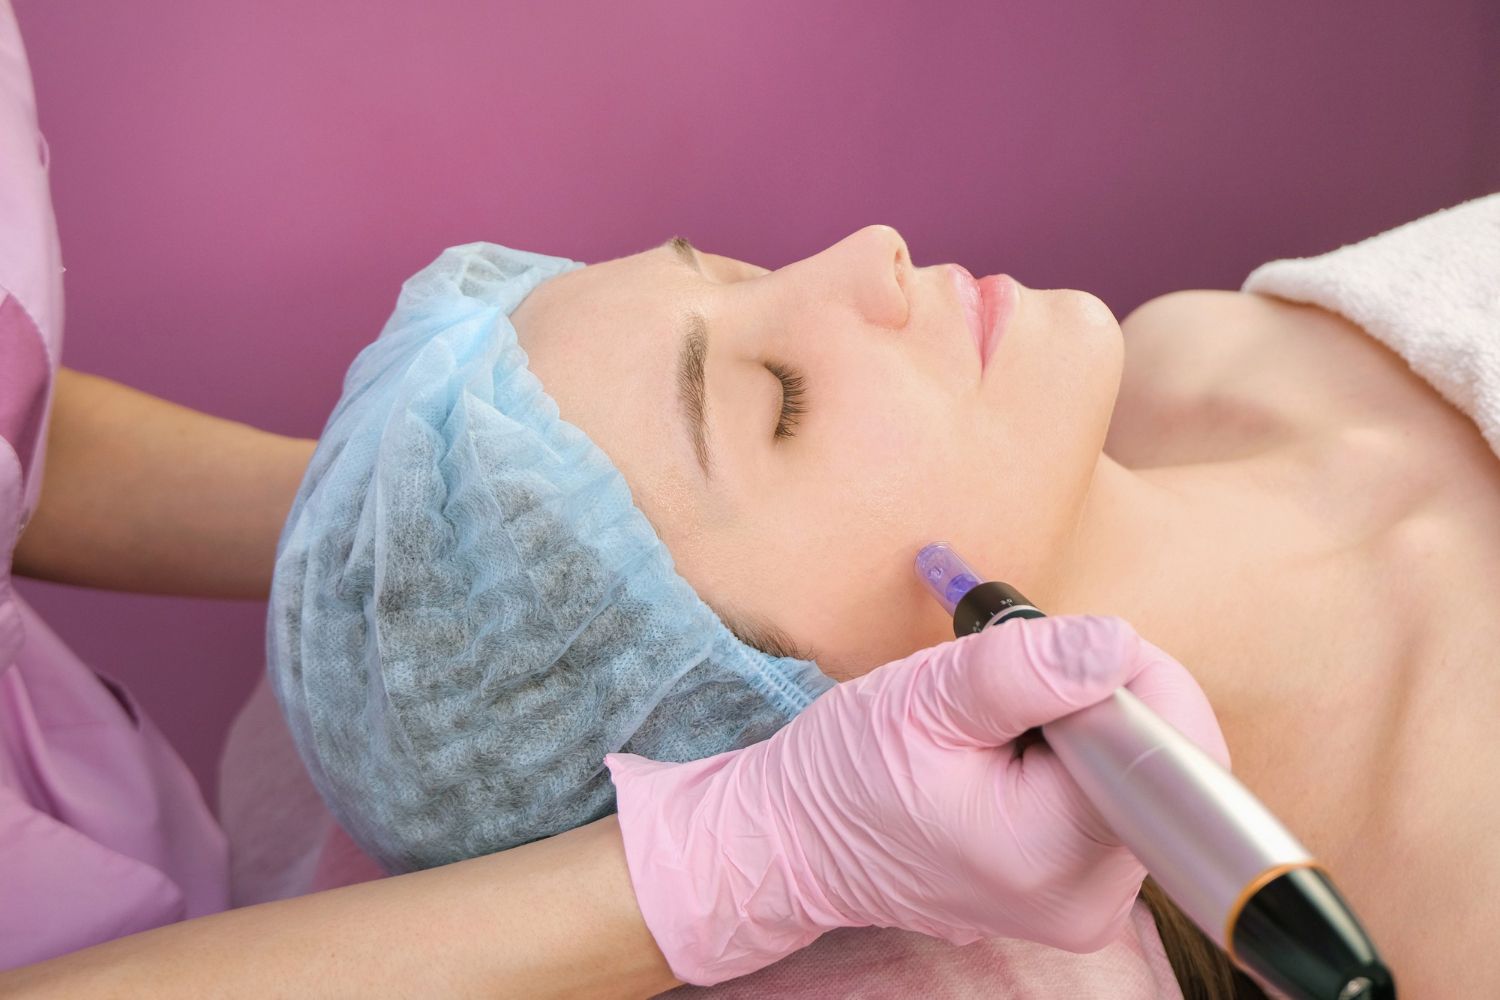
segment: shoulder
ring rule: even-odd
[[[1244,300],[1262,299],[1266,296],[1221,289],[1185,289],[1166,293],[1150,299],[1133,310],[1122,322],[1122,326],[1137,325],[1154,325],[1158,323],[1175,321],[1187,314],[1196,314],[1202,311],[1229,308],[1238,308]]]
[[[1223,290],[1192,289],[1172,292],[1147,301],[1125,317],[1121,324],[1125,347],[1124,392],[1145,379],[1153,391],[1200,389],[1240,364],[1247,354],[1265,343],[1266,338],[1288,321],[1284,314],[1289,305],[1262,295]]]
[[[1186,334],[1207,348],[1222,351],[1239,345],[1240,339],[1304,322],[1337,322],[1341,319],[1318,307],[1288,301],[1260,293],[1218,289],[1188,289],[1163,294],[1147,301],[1128,314],[1120,323],[1129,343],[1134,342],[1145,348],[1156,346],[1160,341]]]
[[[1286,321],[1278,315],[1283,305],[1264,296],[1227,290],[1196,289],[1177,291],[1153,298],[1132,311],[1121,323],[1125,354],[1119,405],[1127,408],[1153,401],[1179,400],[1198,397],[1244,375],[1248,364],[1258,356],[1264,356],[1266,342]]]
[[[1326,384],[1320,389],[1315,383],[1327,376],[1330,349],[1347,337],[1308,336],[1310,329],[1347,322],[1321,309],[1258,294],[1227,290],[1191,289],[1155,297],[1131,312],[1121,323],[1125,348],[1125,363],[1109,441],[1120,460],[1155,464],[1257,452],[1276,442],[1285,443],[1336,418],[1335,406]],[[1351,328],[1354,339],[1364,339],[1355,328]]]
[[[1386,352],[1352,321],[1320,307],[1251,292],[1196,289],[1173,292],[1151,299],[1130,313],[1120,324],[1125,338],[1126,378],[1169,378],[1176,384],[1200,389],[1225,381],[1241,382],[1252,373],[1280,374],[1289,369],[1311,373],[1336,358],[1346,361]]]

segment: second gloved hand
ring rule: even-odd
[[[1115,837],[1044,742],[1019,751],[1014,742],[1024,732],[1097,702],[1122,685],[1226,766],[1228,751],[1206,698],[1187,670],[1114,617],[1062,616],[1012,623],[915,653],[829,691],[768,741],[699,761],[668,765],[621,753],[609,756],[631,877],[646,923],[679,979],[706,986],[765,967],[836,927],[897,927],[963,944],[986,937],[1024,938],[1075,951],[1097,950],[1121,932],[1146,871]]]

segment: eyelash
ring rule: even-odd
[[[783,365],[775,362],[767,362],[766,367],[781,381],[782,391],[782,405],[774,436],[778,440],[793,437],[799,417],[805,412],[805,380],[802,375]]]

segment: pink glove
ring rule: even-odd
[[[830,690],[768,741],[698,761],[669,765],[626,754],[608,755],[630,874],[646,923],[679,980],[705,986],[755,971],[799,949],[834,927],[899,927],[963,944],[987,937],[1019,937],[1074,951],[1098,950],[1122,932],[1146,871],[1112,833],[1044,742],[1020,750],[1011,742],[1026,731],[1099,701],[1122,685],[1227,767],[1227,749],[1206,697],[1186,669],[1114,617],[1066,616],[1014,622],[922,651]]]

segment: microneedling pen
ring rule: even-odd
[[[1308,852],[1251,792],[1222,766],[1123,687],[1103,701],[1042,726],[1042,736],[1101,815],[1172,900],[1240,965],[1296,1000],[1395,1000],[1394,979],[1349,907]],[[984,582],[944,542],[923,547],[916,560],[917,575],[953,617],[954,635],[962,637],[1016,618],[1044,617],[1018,591],[1001,582]]]

